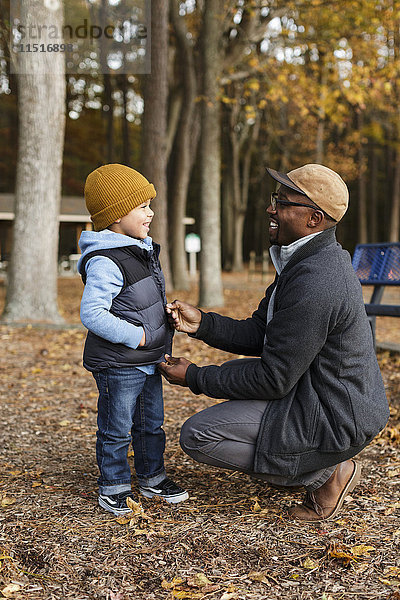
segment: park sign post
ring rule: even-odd
[[[185,238],[185,250],[189,256],[189,273],[191,278],[194,278],[196,274],[196,254],[200,252],[201,248],[201,242],[200,238],[197,234],[193,233],[188,233]]]

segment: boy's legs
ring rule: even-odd
[[[132,433],[132,442],[134,453],[135,469],[139,484],[146,486],[155,486],[166,478],[163,458],[165,447],[165,434],[162,428],[164,417],[162,386],[162,379],[159,373],[151,375],[145,375],[146,379],[136,402],[136,407],[133,418]]]
[[[99,483],[99,491],[101,495],[112,495],[131,490],[131,473],[127,457],[128,447],[131,441],[131,429],[136,407],[137,399],[141,392],[146,381],[147,374],[133,367],[131,368],[112,368],[102,370],[94,375],[99,390],[98,411],[98,425],[96,451],[98,467],[100,472]]]
[[[170,503],[178,503],[188,498],[188,493],[173,481],[167,477],[164,466],[163,457],[165,446],[165,434],[162,427],[164,417],[161,374],[157,373],[152,375],[147,375],[146,382],[137,400],[132,430],[132,441],[135,459],[135,468],[141,494],[148,498],[159,497]]]

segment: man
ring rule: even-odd
[[[213,313],[206,313],[177,300],[166,307],[176,329],[204,341],[209,345],[233,353],[254,357],[200,368],[186,359],[168,357],[160,366],[161,373],[172,383],[189,387],[193,393],[228,400],[193,415],[183,426],[181,434],[182,449],[197,461],[250,474],[280,487],[304,486],[307,492],[303,503],[290,508],[291,516],[308,522],[336,518],[347,494],[353,490],[360,478],[360,465],[352,458],[362,450],[385,425],[389,414],[385,392],[374,350],[371,332],[365,312],[360,285],[352,267],[349,254],[337,243],[335,236],[336,225],[346,212],[348,204],[348,188],[338,174],[323,165],[309,164],[284,174],[271,169],[266,170],[280,185],[278,192],[272,195],[268,210],[271,259],[278,273],[252,317],[244,320],[236,320]]]

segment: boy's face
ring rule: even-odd
[[[136,207],[123,217],[115,221],[109,228],[112,231],[135,238],[144,239],[148,236],[150,226],[154,213],[150,206],[151,200],[148,200]]]

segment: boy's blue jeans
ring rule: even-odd
[[[100,494],[111,495],[131,489],[131,473],[127,458],[128,447],[132,440],[136,474],[140,485],[156,485],[166,477],[163,459],[165,444],[165,434],[162,428],[164,415],[161,377],[159,373],[149,375],[134,367],[110,368],[93,373],[99,392],[98,407],[96,455],[100,474],[98,481]]]

